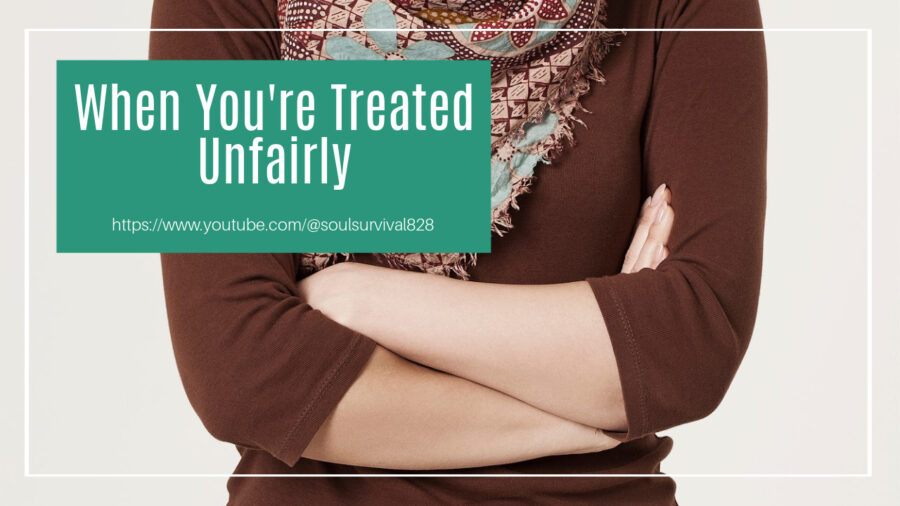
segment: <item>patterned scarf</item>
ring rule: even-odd
[[[579,30],[603,27],[606,0],[278,0],[278,15],[281,28],[307,30],[283,32],[281,47],[283,60],[442,60],[489,59],[492,63],[491,117],[492,229],[499,237],[512,228],[510,212],[518,208],[517,198],[530,190],[537,162],[548,163],[567,145],[573,144],[574,111],[581,110],[579,99],[590,89],[590,81],[603,81],[598,65],[614,43],[612,32]],[[466,279],[477,258],[473,253],[392,253],[377,255],[382,262],[394,268],[416,270]],[[349,258],[348,254],[302,254],[302,271],[311,272]],[[426,28],[449,28],[445,31],[417,31]]]

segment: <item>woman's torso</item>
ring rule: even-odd
[[[642,200],[648,192],[642,177],[642,127],[653,81],[656,39],[653,32],[634,32],[620,38],[621,42],[604,60],[602,67],[607,83],[595,83],[581,102],[590,112],[578,115],[586,126],[576,128],[576,144],[548,165],[538,165],[532,192],[519,200],[521,209],[513,212],[513,230],[501,238],[493,237],[492,253],[480,255],[471,274],[474,281],[531,284],[574,281],[619,271]],[[456,503],[507,504],[533,503],[674,504],[674,482],[668,478],[598,477],[513,478],[438,478],[233,478],[229,483],[232,504],[409,504]],[[458,471],[476,474],[659,474],[660,463],[671,450],[671,439],[647,436],[602,453],[551,457],[515,464]],[[342,474],[393,473],[388,471],[324,463],[303,458],[292,469],[262,451],[244,449],[236,474]],[[608,9],[608,27],[654,27],[658,22],[659,1],[612,2]],[[356,260],[375,263],[373,256],[359,255]]]

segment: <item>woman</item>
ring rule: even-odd
[[[674,482],[658,474],[672,443],[654,433],[705,416],[719,404],[750,342],[759,291],[765,199],[766,91],[764,44],[760,32],[650,32],[619,37],[574,35],[571,67],[581,69],[568,96],[528,86],[544,116],[493,116],[494,226],[492,253],[474,259],[465,255],[355,255],[349,263],[330,255],[163,255],[163,271],[172,338],[182,378],[194,408],[214,437],[237,444],[242,457],[235,474],[339,474],[425,472],[491,474],[656,474],[650,477],[344,478],[231,478],[229,504],[428,504],[433,503],[674,504]],[[314,26],[322,20],[371,28],[376,21],[405,26],[491,22],[502,28],[531,8],[522,0],[469,2],[277,0],[156,0],[153,22],[155,28],[265,28]],[[151,41],[152,59],[414,58],[413,39],[400,32],[334,40],[297,32],[154,32]],[[761,21],[755,0],[611,0],[572,16],[590,0],[534,3],[541,18],[598,27],[685,29],[758,27]],[[501,156],[504,139],[522,139],[554,114],[555,118],[533,156]],[[462,57],[465,45],[429,34],[432,58]],[[536,33],[503,42],[523,48],[538,42]],[[533,160],[527,172],[497,173],[524,159]],[[492,55],[495,74],[505,68],[501,56]],[[598,67],[605,82],[587,81]],[[486,29],[480,47],[496,36]],[[575,146],[561,141],[573,133]]]

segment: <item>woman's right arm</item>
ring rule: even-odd
[[[372,340],[331,320],[305,303],[295,289],[297,257],[287,254],[163,254],[162,263],[167,309],[175,356],[189,400],[207,429],[218,439],[269,453],[291,467],[303,456],[329,462],[393,469],[440,469],[494,465],[558,454],[601,451],[617,443],[597,430],[549,414],[492,389],[412,363],[376,346]]]
[[[379,468],[420,470],[451,469],[504,464],[547,456],[601,451],[617,446],[617,442],[600,431],[547,413],[506,395],[478,384],[410,362],[378,346],[370,361],[307,447],[303,456],[317,460]]]

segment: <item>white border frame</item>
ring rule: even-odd
[[[30,468],[30,217],[30,92],[30,33],[35,32],[280,32],[314,31],[314,29],[169,29],[134,28],[38,28],[24,29],[24,260],[24,477],[45,478],[228,478],[232,477],[317,478],[501,478],[581,478],[589,477],[606,478],[624,477],[633,478],[639,477],[680,479],[685,478],[873,478],[873,388],[872,247],[873,242],[872,215],[873,117],[873,47],[872,28],[819,28],[675,29],[653,28],[627,29],[537,29],[533,31],[597,31],[620,32],[844,32],[867,33],[867,135],[866,184],[867,202],[866,206],[867,336],[867,472],[863,473],[775,474],[756,473],[708,474],[692,473],[658,474],[500,474],[454,473],[428,474],[416,473],[358,474],[235,474],[217,473],[153,474],[31,473]],[[407,29],[341,29],[343,31],[449,31],[441,28]],[[489,29],[489,31],[512,31],[512,29]]]

